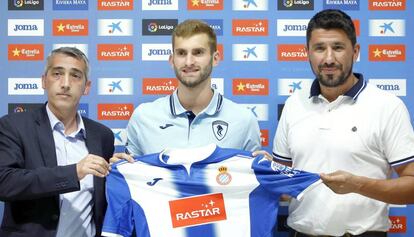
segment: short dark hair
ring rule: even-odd
[[[46,61],[47,61],[44,72],[44,75],[48,75],[47,74],[50,69],[51,65],[51,61],[54,55],[58,54],[62,54],[76,59],[81,61],[84,62],[85,66],[85,70],[84,75],[88,82],[89,68],[90,70],[89,61],[87,57],[82,51],[77,48],[73,47],[61,47],[53,50],[47,58]]]
[[[212,54],[217,51],[217,39],[216,35],[214,31],[208,24],[203,21],[199,20],[189,19],[191,20],[186,20],[177,25],[172,34],[172,44],[174,50],[175,44],[175,38],[178,37],[188,38],[195,35],[200,34],[206,34],[208,37],[208,41],[210,49]]]
[[[354,47],[356,43],[356,33],[354,24],[350,16],[344,12],[340,10],[332,9],[328,9],[319,12],[310,19],[312,20],[309,21],[306,34],[307,45],[308,47],[311,36],[312,31],[316,29],[323,29],[327,30],[334,29],[339,29],[344,31]]]

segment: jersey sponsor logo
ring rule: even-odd
[[[405,10],[406,8],[406,0],[369,0],[368,7],[369,10]]]
[[[25,60],[34,61],[43,60],[44,56],[44,45],[42,44],[9,44],[8,47],[8,59],[9,61],[20,60]]]
[[[243,79],[235,78],[237,79],[233,79],[233,94],[236,95],[268,95],[269,93],[269,83],[267,79]]]
[[[292,177],[300,173],[300,171],[288,166],[283,165],[277,162],[273,162],[272,160],[271,166],[272,170],[274,170],[277,174],[286,175],[284,176]],[[264,158],[262,159],[266,159],[266,160],[268,159]]]
[[[190,197],[169,201],[170,211],[173,228],[184,227],[205,224],[220,221],[227,220],[225,205],[223,195],[222,193],[216,193],[214,194],[210,194]]]
[[[98,95],[132,95],[133,93],[133,79],[131,78],[98,78]]]
[[[16,113],[21,112],[31,111],[39,108],[45,105],[42,103],[9,103],[8,106],[8,114]]]
[[[233,0],[232,5],[232,9],[235,11],[267,11],[268,9],[268,0]]]
[[[314,0],[278,0],[278,10],[313,10],[314,8]]]
[[[133,60],[133,44],[98,44],[97,47],[97,59],[100,60]]]
[[[43,95],[44,91],[42,87],[42,82],[41,78],[8,78],[8,94],[11,95]]]
[[[44,20],[42,19],[8,19],[8,36],[44,36]]]
[[[268,45],[266,44],[233,44],[232,47],[232,57],[233,61],[267,61],[268,59]]]
[[[88,20],[86,19],[54,19],[53,22],[53,35],[56,36],[87,36],[88,34]]]
[[[306,36],[307,24],[308,26],[309,19],[278,19],[277,22],[277,36]]]
[[[406,233],[407,227],[407,225],[406,216],[389,216],[389,218],[391,222],[391,227],[388,232],[391,233]]]
[[[126,129],[114,128],[111,129],[114,135],[114,145],[117,146],[125,146],[125,145],[127,141],[127,136]]]
[[[143,19],[142,22],[142,35],[171,35],[178,23],[178,19]]]
[[[142,44],[142,60],[145,61],[168,61],[169,57],[172,53],[172,45],[170,44]]]
[[[88,0],[54,0],[53,3],[53,10],[88,10]]]
[[[360,6],[360,0],[324,0],[323,3],[323,9],[331,9],[350,10],[359,10]]]
[[[232,21],[232,35],[237,36],[268,36],[268,20],[266,19],[235,19],[233,20]]]
[[[369,79],[369,83],[374,85],[378,87],[379,89],[387,91],[397,96],[406,96],[406,79]]]
[[[143,11],[148,10],[178,10],[178,5],[179,1],[177,0],[143,0],[142,3],[142,9]]]
[[[221,141],[226,135],[228,130],[228,126],[229,126],[227,122],[221,120],[217,120],[213,122],[212,125],[213,134],[214,134],[217,140]]]
[[[87,56],[88,56],[88,44],[53,44],[52,48],[55,49],[62,47],[74,47],[80,50]]]
[[[215,32],[217,36],[219,36],[223,35],[223,19],[203,19],[203,21],[207,23]]]
[[[190,10],[223,10],[224,0],[187,0],[187,9]]]
[[[268,146],[269,144],[269,130],[267,129],[261,129],[260,132],[261,146],[264,147]]]
[[[173,124],[168,123],[164,125],[160,125],[159,128],[164,130],[164,129],[174,126]]]
[[[268,104],[241,104],[244,106],[253,113],[253,114],[257,119],[259,121],[268,121]]]
[[[133,110],[133,104],[98,104],[98,120],[128,120],[132,114]]]
[[[178,80],[175,78],[143,78],[142,87],[142,93],[145,95],[150,95],[171,94],[178,86]]]
[[[153,180],[146,183],[148,186],[153,186],[161,180],[163,180],[163,178],[154,178]]]
[[[218,168],[219,173],[216,177],[216,182],[221,185],[227,185],[231,182],[232,178],[231,174],[227,171],[228,169],[227,167],[223,166],[222,166]]]
[[[313,79],[298,78],[279,78],[278,81],[278,95],[281,96],[289,96],[293,94],[295,92],[301,90],[310,91],[311,86],[313,81]]]
[[[131,19],[98,19],[98,21],[97,28],[98,26],[97,35],[100,36],[132,36],[133,34],[133,20]]]
[[[8,0],[8,10],[44,10],[44,0]]]
[[[308,61],[308,56],[306,50],[306,46],[303,44],[278,44],[277,47],[277,56],[278,61]]]
[[[369,45],[369,61],[405,61],[405,57],[406,53],[405,49],[405,45],[399,44],[386,44],[388,45],[382,44],[384,45]]]
[[[98,0],[98,10],[133,10],[133,0]]]
[[[212,88],[222,95],[224,95],[224,78],[211,78],[211,88]]]
[[[373,20],[369,20],[369,36],[397,37],[401,37],[405,36],[405,20],[399,19],[371,19]]]

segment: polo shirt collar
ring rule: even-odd
[[[353,100],[356,100],[361,93],[365,88],[367,84],[363,77],[363,75],[359,73],[354,73],[354,75],[358,78],[358,82],[345,93],[344,96],[352,97]],[[312,84],[311,86],[310,93],[310,98],[315,96],[319,96],[321,94],[320,89],[320,85],[317,79],[315,79]]]
[[[222,107],[223,103],[223,97],[220,93],[215,90],[212,89],[214,94],[208,106],[202,111],[199,114],[204,113],[209,115],[213,115],[220,111]],[[183,114],[187,112],[187,111],[181,104],[178,98],[178,90],[175,90],[173,94],[172,95],[171,94],[169,99],[170,103],[170,111],[173,116],[178,116]]]

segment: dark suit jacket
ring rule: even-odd
[[[57,161],[53,136],[45,105],[41,109],[32,111],[7,115],[0,119],[0,200],[5,202],[4,214],[0,232],[0,236],[7,237],[39,236],[44,237],[55,236],[59,219],[59,194],[80,190],[76,169],[76,164],[64,166],[57,166]],[[108,128],[87,118],[83,118],[86,134],[86,143],[89,153],[101,156],[108,160],[112,156],[114,149],[114,137],[112,131]],[[97,236],[100,236],[104,216],[106,208],[105,189],[105,180],[94,176],[94,221],[96,225]]]

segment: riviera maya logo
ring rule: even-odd
[[[156,23],[152,22],[153,23],[148,24],[148,31],[151,32],[156,32],[158,28],[158,25]]]

